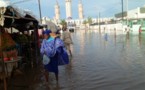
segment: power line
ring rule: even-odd
[[[145,2],[144,0],[129,0],[129,2]]]
[[[12,3],[14,5],[15,4],[24,3],[29,1],[33,1],[31,0],[23,0],[21,1],[20,1]]]

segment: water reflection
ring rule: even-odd
[[[141,48],[142,41],[142,37],[141,36],[143,35],[139,34],[138,39],[139,37],[139,45]]]
[[[65,67],[60,67],[60,80],[58,85],[57,86],[55,82],[50,85],[56,88],[49,89],[52,90],[144,90],[145,88],[145,59],[144,61],[145,55],[145,34],[143,33],[140,35],[133,35],[132,33],[124,34],[120,31],[111,31],[107,32],[107,31],[100,33],[102,32],[96,31],[78,31],[72,35],[74,41],[73,50],[73,57],[69,66]]]
[[[116,41],[117,35],[116,34],[116,30],[114,30],[114,43],[116,47]]]
[[[145,83],[145,78],[142,76],[139,75],[141,74],[145,75],[145,68],[144,68],[141,66],[144,66],[145,65],[144,56],[140,56],[142,50],[140,49],[138,49],[137,41],[139,41],[140,45],[139,46],[142,46],[142,37],[137,35],[135,36],[130,33],[125,34],[127,35],[120,33],[121,34],[116,34],[120,32],[113,31],[115,32],[108,33],[106,32],[102,33],[98,32],[96,35],[92,35],[93,32],[89,33],[86,34],[85,38],[90,38],[83,43],[87,45],[86,46],[84,54],[89,56],[84,56],[85,58],[78,57],[78,59],[83,59],[83,62],[81,63],[75,63],[75,66],[79,65],[80,67],[80,69],[75,68],[77,73],[80,71],[78,70],[83,70],[85,74],[81,75],[82,78],[86,78],[85,81],[86,82],[82,82],[83,86],[81,86],[81,84],[75,83],[79,86],[80,85],[80,87],[74,89],[79,90],[83,89],[86,90],[96,90],[94,89],[101,90],[109,90],[107,89],[114,90],[138,90],[138,89],[135,88],[140,88],[139,90],[145,90],[144,89],[145,87],[141,84]],[[91,48],[91,46],[93,47],[92,43],[88,45],[88,42],[90,42],[90,40],[97,43],[96,48]],[[97,48],[97,45],[98,46],[102,46],[103,44],[103,42],[105,47],[105,51],[101,48]],[[136,60],[140,60],[141,61],[137,61],[143,64],[141,65],[136,64]],[[92,55],[89,54],[90,49],[91,49]],[[83,67],[80,66],[84,63]],[[114,44],[112,44],[112,41],[114,41]],[[141,71],[139,67],[142,67]],[[88,71],[87,72],[88,69],[87,68],[91,69]],[[88,64],[92,66],[91,67],[89,66],[88,65]],[[83,79],[81,80],[80,78],[80,81],[83,81]],[[87,57],[91,57],[92,58],[87,58]],[[83,69],[85,66],[85,70]],[[76,52],[77,54],[77,49]],[[123,50],[122,48],[123,46]],[[112,76],[113,74],[113,78]]]
[[[105,50],[108,42],[108,34],[106,32],[104,35],[104,44]]]

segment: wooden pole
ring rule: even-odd
[[[6,76],[5,71],[5,66],[3,58],[3,52],[1,47],[1,57],[2,63],[2,67],[3,71],[2,69],[3,77],[4,89],[5,90],[7,90],[7,85],[6,78],[5,74]],[[1,43],[0,41],[2,47],[2,27],[0,27],[0,35],[1,33],[0,37],[1,41],[0,39]]]
[[[38,34],[38,24],[39,23],[35,24],[34,36],[35,44],[35,52],[36,64],[38,64],[38,50],[39,52],[38,47],[38,39],[39,41]]]
[[[4,90],[7,90],[7,85],[6,78],[4,78]]]

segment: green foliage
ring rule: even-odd
[[[83,24],[87,25],[85,24],[90,24],[88,25],[92,24],[92,18],[90,17],[88,17],[86,21],[85,19],[83,22]]]
[[[88,23],[87,20],[84,20],[83,23],[84,24],[86,25]]]
[[[67,26],[67,23],[63,18],[60,22],[61,25],[63,26]]]
[[[92,24],[92,18],[90,17],[89,16],[87,20],[88,24]]]

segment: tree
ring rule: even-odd
[[[92,24],[92,18],[90,17],[88,17],[87,21],[89,25]]]
[[[86,28],[86,26],[88,22],[86,21],[88,20],[84,20],[83,23],[85,26],[85,30]]]
[[[62,26],[63,27],[67,26],[67,23],[63,18],[60,22],[60,23]]]
[[[83,23],[84,24],[86,25],[88,23],[87,20],[84,20]]]
[[[88,17],[87,21],[89,25],[89,30],[90,28],[90,24],[92,24],[92,18],[90,17]]]

